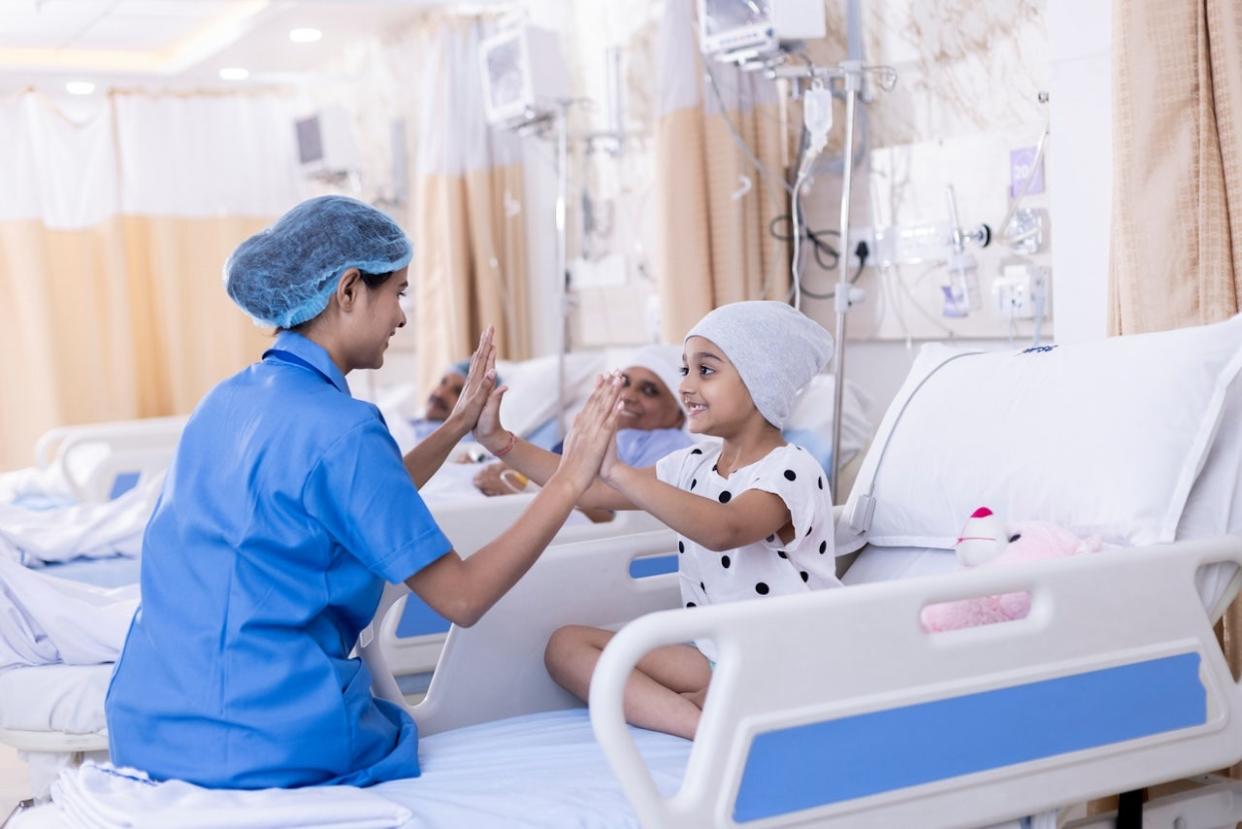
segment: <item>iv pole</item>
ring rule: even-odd
[[[829,491],[833,502],[837,503],[841,449],[847,316],[852,306],[862,298],[862,292],[851,284],[849,273],[850,261],[849,238],[856,104],[862,88],[863,75],[868,72],[875,76],[880,87],[886,91],[894,87],[897,77],[893,67],[864,65],[860,60],[847,60],[834,67],[798,66],[783,65],[771,68],[767,73],[770,78],[841,78],[846,102],[846,118],[843,155],[842,186],[839,229],[842,252],[838,259],[838,279],[834,295],[834,309],[836,318],[833,366],[834,379],[833,426]],[[800,233],[800,228],[794,227],[794,234]],[[793,198],[799,197],[795,190]]]
[[[837,503],[838,485],[841,467],[841,450],[846,333],[847,317],[851,306],[849,270],[850,261],[849,236],[853,162],[853,144],[856,102],[861,83],[861,64],[857,61],[848,61],[843,64],[846,101],[846,118],[843,154],[843,171],[840,216],[840,234],[841,254],[838,259],[839,273],[834,299],[836,318],[833,365],[834,383],[834,413],[831,453],[832,470],[829,479],[829,492],[833,503]]]

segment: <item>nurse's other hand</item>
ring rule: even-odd
[[[474,429],[495,387],[495,365],[494,326],[488,326],[480,336],[478,347],[472,355],[466,379],[456,404],[449,416],[448,420],[453,423],[464,433]]]
[[[563,454],[557,472],[558,476],[563,475],[580,492],[584,492],[596,478],[603,460],[615,436],[620,408],[620,397],[624,387],[624,379],[617,371],[599,379],[596,386],[583,409],[576,417],[571,430],[565,441]]]

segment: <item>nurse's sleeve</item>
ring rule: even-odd
[[[361,424],[340,436],[315,465],[304,484],[302,495],[303,507],[335,540],[367,568],[393,584],[404,580],[452,550],[452,544],[440,530],[413,484],[390,433],[378,419]]]

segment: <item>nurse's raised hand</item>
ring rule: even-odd
[[[565,441],[563,454],[557,472],[557,476],[564,476],[580,492],[585,492],[595,479],[608,449],[612,445],[617,427],[620,408],[620,397],[624,387],[624,379],[619,372],[614,372],[599,381],[583,409],[575,418],[570,432]]]
[[[496,374],[495,363],[494,326],[488,326],[481,335],[476,350],[472,355],[466,379],[456,404],[447,419],[468,432],[474,429],[487,402],[494,391]]]

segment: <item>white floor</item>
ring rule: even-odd
[[[6,746],[0,746],[0,824],[7,817],[20,801],[30,797],[29,783],[25,767],[18,759],[16,750]]]

